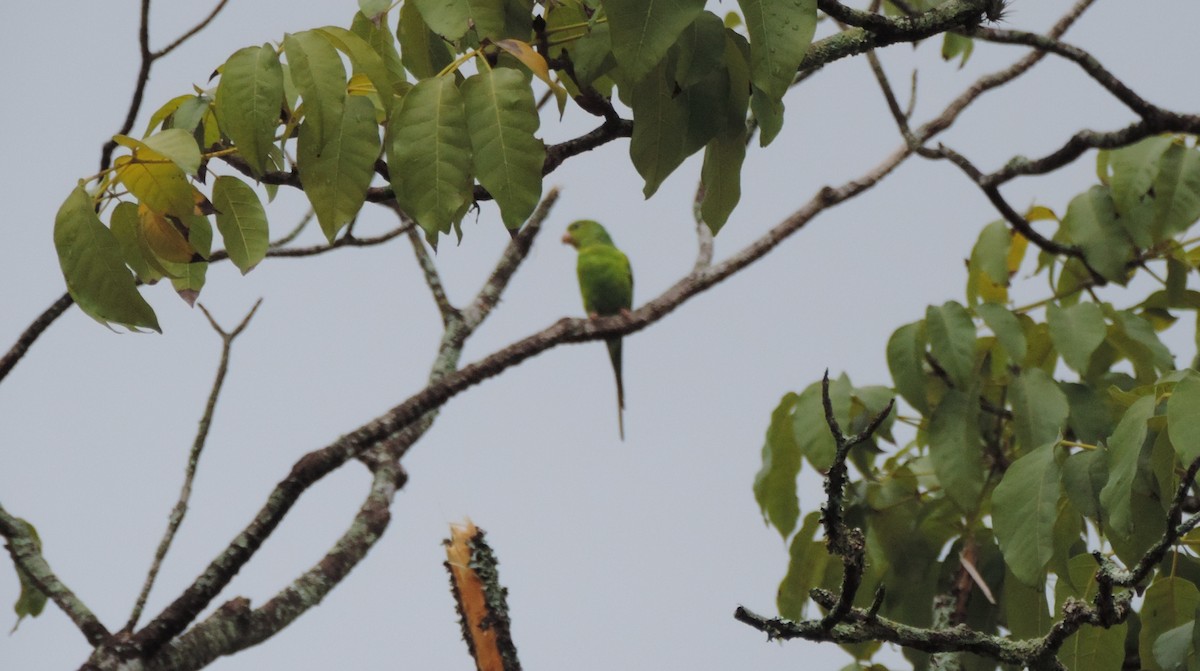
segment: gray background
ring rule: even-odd
[[[784,391],[803,389],[828,367],[861,385],[889,383],[883,348],[892,329],[922,316],[926,304],[964,298],[964,260],[981,225],[997,218],[981,195],[950,165],[911,162],[877,189],[820,217],[762,261],[626,341],[627,441],[617,442],[611,373],[600,344],[556,348],[452,400],[404,463],[412,478],[396,499],[392,527],[363,564],[322,604],[266,644],[215,664],[215,669],[469,668],[441,565],[447,524],[469,516],[488,531],[510,593],[515,638],[526,668],[840,668],[850,658],[831,645],[773,644],[731,618],[736,604],[771,613],[787,556],[777,532],[764,528],[750,490],[769,413]],[[127,617],[173,502],[220,351],[217,336],[166,285],[145,289],[166,334],[114,335],[73,309],[53,325],[0,387],[0,502],[37,525],[53,569],[114,629]],[[201,300],[229,327],[261,296],[260,314],[235,347],[232,368],[199,473],[192,508],[151,597],[148,615],[162,608],[248,520],[298,457],[386,410],[423,385],[439,332],[437,315],[404,240],[380,248],[344,250],[307,260],[269,259],[244,279],[230,263],[212,267]],[[123,119],[137,66],[136,3],[130,2],[2,3],[0,13],[3,243],[0,247],[0,342],[6,347],[64,288],[50,236],[55,211],[79,177],[95,173],[99,148]],[[662,291],[690,268],[695,254],[690,206],[700,161],[690,160],[646,203],[625,142],[618,141],[566,164],[546,180],[564,193],[545,230],[494,316],[466,350],[470,362],[565,315],[581,315],[571,250],[556,242],[567,222],[583,216],[603,221],[634,263],[638,304]],[[900,143],[863,58],[834,63],[789,96],[785,130],[770,148],[753,148],[746,160],[743,201],[716,242],[719,260],[786,216],[820,188],[864,173]],[[942,139],[990,170],[1014,154],[1043,155],[1079,128],[1115,129],[1132,117],[1074,66],[1051,57],[1025,78],[980,102]],[[1139,3],[1106,0],[1091,10],[1066,39],[1089,49],[1151,101],[1183,111],[1200,109],[1193,72],[1199,4],[1182,0]],[[349,25],[354,2],[234,1],[208,30],[155,67],[136,135],[159,104],[205,81],[233,50],[322,24]],[[322,556],[357,509],[369,481],[365,469],[353,462],[312,489],[219,600],[242,594],[259,604]],[[1025,49],[981,44],[964,71],[939,61],[940,40],[881,51],[898,88],[920,67],[919,122],[978,76],[1018,58]],[[52,604],[43,616],[0,638],[0,669],[65,669],[83,662],[88,646]],[[460,245],[443,244],[437,259],[455,301],[471,297],[507,238],[493,206],[486,204]],[[1095,180],[1090,156],[1052,177],[1014,182],[1004,192],[1019,209],[1037,201],[1062,213],[1069,198]],[[206,3],[159,2],[152,13],[152,46],[161,47],[209,11]],[[1005,25],[1042,31],[1071,3],[1061,0],[1016,0]],[[285,189],[267,211],[276,235],[287,230],[307,208],[302,195]],[[547,111],[540,134],[551,143],[595,127],[589,116],[571,108],[561,124]],[[358,232],[390,229],[391,213],[368,206]],[[18,594],[12,569],[0,569],[0,603],[6,611]],[[801,506],[813,511],[821,500],[816,478],[805,470]],[[1025,282],[1017,297],[1041,298],[1047,290],[1041,278]],[[1174,336],[1183,363],[1192,353],[1190,326]]]

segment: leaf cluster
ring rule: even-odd
[[[747,112],[753,110],[767,145],[782,127],[783,98],[813,37],[817,16],[816,0],[741,0],[747,38],[728,26],[742,23],[735,14],[724,20],[704,9],[704,0],[650,3],[633,0],[565,0],[536,4],[531,0],[409,0],[398,5],[363,1],[349,29],[331,26],[285,35],[280,43],[240,48],[217,69],[217,85],[169,100],[153,114],[143,137],[116,136],[121,153],[103,173],[79,183],[56,218],[55,242],[70,295],[84,311],[101,322],[158,330],[157,317],[135,287],[168,279],[183,298],[193,303],[204,285],[216,225],[229,257],[245,274],[265,257],[269,244],[268,219],[255,189],[238,175],[221,174],[206,188],[216,160],[262,184],[271,199],[281,183],[303,189],[329,242],[345,232],[368,199],[393,204],[423,229],[430,244],[454,230],[461,237],[461,219],[483,198],[495,199],[505,226],[514,231],[531,215],[541,195],[543,173],[562,161],[547,157],[534,87],[545,85],[563,113],[569,96],[584,110],[604,118],[609,139],[622,134],[613,96],[634,111],[630,155],[649,197],[686,157],[704,149],[702,216],[713,231],[719,230],[740,198],[740,170],[748,137]]]
[[[1200,448],[1200,372],[1179,368],[1158,334],[1176,322],[1178,313],[1200,308],[1188,281],[1200,264],[1200,241],[1184,237],[1200,216],[1200,150],[1181,137],[1157,136],[1098,156],[1098,184],[1073,198],[1061,219],[1047,207],[1032,207],[1025,219],[1057,224],[1054,240],[1082,249],[1082,258],[1040,253],[1034,273],[1047,276],[1052,296],[1027,306],[1011,306],[1008,291],[1026,256],[1027,241],[1000,221],[984,227],[968,261],[966,301],[927,307],[924,318],[896,329],[886,346],[892,387],[855,387],[845,375],[828,385],[832,412],[839,425],[856,432],[897,394],[913,412],[888,416],[874,437],[900,447],[887,453],[873,440],[849,455],[859,474],[845,490],[845,517],[866,535],[866,567],[857,605],[866,608],[876,587],[886,589],[879,615],[918,627],[932,626],[938,595],[949,595],[954,605],[949,624],[964,624],[979,632],[1020,639],[1046,636],[1071,599],[1112,608],[1111,581],[1106,595],[1096,557],[1108,557],[1104,566],[1146,566],[1129,587],[1145,594],[1138,611],[1100,626],[1083,626],[1063,642],[1057,657],[1069,669],[1120,669],[1128,651],[1147,669],[1194,668],[1200,558],[1192,550],[1194,534],[1183,535],[1167,552],[1163,537],[1173,541]],[[784,396],[772,415],[754,492],[766,520],[790,543],[790,563],[776,602],[784,619],[803,620],[813,588],[836,590],[842,578],[841,566],[818,539],[822,512],[801,513],[796,478],[804,462],[824,473],[833,465],[833,450],[819,382]],[[1119,307],[1098,295],[1104,284],[1128,285],[1140,274],[1160,285],[1133,306]],[[963,669],[996,669],[997,659],[965,655]],[[870,659],[879,642],[844,645],[858,660]],[[929,663],[928,653],[905,651],[918,669]],[[912,427],[908,442],[897,441],[896,423]]]

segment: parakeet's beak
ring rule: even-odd
[[[570,245],[574,247],[576,244],[576,242],[572,236],[568,233],[565,233],[561,240],[565,244]]]

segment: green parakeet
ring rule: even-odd
[[[633,279],[629,259],[613,243],[605,228],[595,221],[581,220],[569,225],[562,241],[578,249],[577,270],[584,308],[591,317],[613,315],[628,311],[632,307],[633,293]],[[618,409],[619,435],[624,438],[623,421],[624,395],[622,373],[622,337],[614,337],[606,341],[616,380]]]

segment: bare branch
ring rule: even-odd
[[[202,668],[221,656],[229,655],[262,642],[281,630],[310,608],[316,605],[346,577],[384,533],[390,521],[390,505],[407,478],[398,464],[391,463],[376,470],[367,497],[345,532],[319,562],[257,609],[251,610],[247,599],[238,597],[224,604],[214,615],[171,642],[145,663],[148,671],[186,671]]]
[[[529,219],[509,243],[492,273],[482,287],[468,309],[464,311],[464,322],[468,331],[472,331],[485,320],[497,303],[512,277],[526,257],[546,218],[556,203],[560,193],[558,187],[552,187],[546,194]]]
[[[408,237],[428,287],[438,308],[444,326],[448,326],[458,315],[458,310],[450,303],[436,266],[428,251],[425,247],[425,243],[416,227],[409,225],[407,233]],[[403,220],[403,214],[397,207],[397,212]]]
[[[152,54],[153,58],[157,59],[165,56],[204,29],[210,24],[227,4],[228,0],[220,0],[209,14],[197,24],[165,47],[157,51]]]
[[[141,0],[138,36],[140,63],[134,90],[125,119],[116,135],[127,135],[131,130],[140,111],[151,69],[155,61],[167,55],[206,27],[227,4],[227,0],[220,0],[210,14],[199,23],[165,48],[156,52],[151,51],[149,44],[149,22],[150,0]],[[101,151],[100,172],[106,171],[112,165],[112,155],[118,145],[114,139],[110,139],[103,146]]]
[[[6,547],[15,565],[36,587],[59,607],[83,634],[91,646],[97,646],[111,637],[107,629],[81,600],[58,578],[42,555],[38,543],[26,528],[26,523],[10,514],[0,505],[0,535],[7,540]]]
[[[1085,50],[1062,42],[1055,38],[1030,32],[984,28],[977,28],[964,34],[975,38],[998,43],[1026,45],[1042,51],[1056,54],[1079,65],[1087,74],[1140,117],[1149,118],[1158,114],[1159,109],[1141,97],[1100,64],[1098,60]]]
[[[309,209],[292,230],[282,237],[274,241],[269,244],[269,249],[277,249],[285,246],[297,238],[300,234],[315,217],[315,210]]]
[[[31,346],[46,329],[74,303],[69,293],[64,293],[35,319],[21,334],[15,343],[0,359],[0,380],[3,380],[27,352]]]
[[[231,349],[234,339],[243,332],[261,304],[260,298],[232,332],[227,332],[220,327],[202,303],[198,306],[222,340],[222,350],[218,368],[189,456],[179,497],[169,516],[167,528],[158,546],[143,586],[123,631],[132,632],[139,619],[167,552],[187,512],[194,479],[201,453],[205,445],[219,395],[228,369]]]

